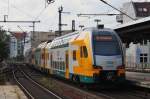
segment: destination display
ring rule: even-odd
[[[94,37],[96,41],[112,41],[112,36],[104,36],[98,35]]]

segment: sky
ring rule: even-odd
[[[8,15],[8,16],[7,20],[24,21],[36,21],[40,20],[40,23],[37,23],[36,26],[35,30],[38,31],[47,31],[54,30],[52,31],[58,30],[58,9],[61,5],[63,8],[63,12],[70,12],[70,14],[67,14],[63,13],[62,16],[62,23],[68,25],[62,27],[63,30],[67,30],[71,29],[71,21],[74,20],[76,21],[76,28],[78,31],[79,27],[77,26],[82,25],[83,25],[86,27],[92,27],[96,26],[96,23],[93,21],[96,19],[100,19],[101,21],[100,23],[105,25],[105,27],[109,27],[110,28],[118,24],[116,21],[115,17],[106,16],[88,17],[78,17],[77,14],[84,13],[119,13],[110,7],[101,2],[99,1],[101,0],[55,0],[55,2],[51,4],[47,5],[45,5],[45,0],[0,0],[0,20],[4,21],[4,15]],[[0,26],[3,26],[4,29],[12,31],[32,31],[32,29],[30,26],[33,24],[29,23],[23,23],[25,24],[17,23],[0,23]],[[106,1],[114,6],[119,9],[122,5],[123,3],[131,1],[131,0],[105,0]],[[148,0],[132,0],[133,1],[150,1]],[[21,29],[17,27],[19,26],[22,28]]]

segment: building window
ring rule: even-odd
[[[149,10],[147,8],[143,8],[143,12],[147,12]]]
[[[73,50],[73,59],[75,62],[76,58],[76,52],[77,51]]]
[[[144,10],[142,8],[138,8],[138,11],[142,12]]]
[[[141,12],[147,12],[149,10],[146,8],[138,8],[138,11]]]
[[[143,40],[139,43],[142,45],[147,45],[148,41],[147,40]]]
[[[140,63],[147,63],[148,55],[149,54],[143,53],[141,54],[140,55]]]

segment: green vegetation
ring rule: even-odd
[[[4,59],[8,58],[9,54],[9,35],[6,34],[6,31],[5,31],[0,28],[0,61],[1,63]]]

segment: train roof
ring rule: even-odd
[[[114,30],[110,28],[99,28],[99,29],[96,27],[92,27],[90,28],[84,28],[83,31],[93,31],[91,32],[96,31],[105,31],[114,32]]]
[[[44,42],[40,44],[37,48],[44,48],[46,46],[47,42]]]
[[[67,44],[73,40],[71,39],[77,38],[75,37],[81,33],[79,32],[86,31],[92,31],[90,32],[97,31],[110,31],[110,33],[114,33],[112,29],[106,28],[100,29],[93,27],[89,28],[86,28],[82,30],[78,31],[76,31],[72,33],[67,34],[60,37],[55,38],[52,42],[45,42],[40,44],[37,48],[52,48],[60,45],[64,45]]]
[[[50,41],[48,44],[47,42],[46,48],[51,48],[51,44],[52,44]]]

